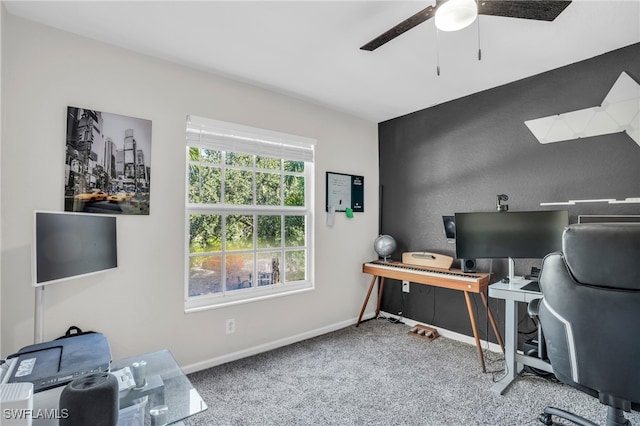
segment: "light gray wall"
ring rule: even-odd
[[[431,251],[455,256],[455,246],[445,241],[441,216],[472,211],[495,211],[496,194],[508,194],[509,210],[569,209],[571,223],[580,214],[640,214],[640,204],[608,204],[594,203],[563,207],[541,207],[539,203],[565,200],[640,197],[640,146],[623,133],[541,145],[525,125],[523,121],[600,105],[623,70],[640,84],[640,43],[594,58],[381,123],[379,127],[380,181],[382,188],[382,231],[395,237],[399,246],[395,257],[399,259],[403,251]],[[388,313],[402,311],[407,317],[469,335],[471,331],[463,295],[453,291],[413,285],[410,295],[402,294],[396,283],[385,288],[382,306]],[[493,271],[499,278],[507,274],[506,260],[482,260],[477,263],[482,271]],[[517,260],[516,272],[521,275],[529,272],[531,267],[541,261]],[[486,318],[479,314],[482,333],[486,332]],[[502,307],[493,305],[502,321]],[[482,306],[479,297],[474,299],[477,307]]]
[[[151,166],[152,170],[151,214],[147,216],[118,216],[119,270],[52,285],[45,290],[45,340],[56,338],[71,325],[104,333],[110,340],[114,359],[168,347],[182,366],[197,369],[355,323],[369,280],[361,271],[360,265],[374,256],[372,245],[378,229],[378,165],[376,124],[259,88],[126,51],[37,24],[6,14],[3,42],[2,102],[6,106],[2,132],[2,277],[1,348],[4,356],[33,341],[34,289],[31,284],[33,210],[63,210],[66,110],[68,105],[152,120]],[[317,139],[315,177],[315,291],[230,307],[189,314],[183,313],[184,277],[185,121],[188,113]],[[333,228],[324,225],[325,171],[365,175],[365,212],[351,219],[339,215]],[[224,324],[227,317],[236,319],[236,333],[226,336]]]
[[[3,145],[3,128],[2,126],[4,114],[3,79],[3,70],[4,60],[3,62],[4,52],[3,46],[4,40],[4,27],[5,15],[6,13],[4,4],[0,1],[0,189],[2,186],[2,176],[1,169]],[[2,290],[1,292],[2,284],[2,275],[0,269],[0,316],[2,311]],[[0,225],[2,220],[2,198],[0,195]],[[2,241],[2,227],[0,226],[0,246]],[[0,327],[0,342],[2,337],[2,332]],[[0,343],[0,349],[2,347]]]

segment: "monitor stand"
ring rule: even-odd
[[[508,260],[508,281],[510,285],[523,285],[527,284],[531,282],[531,280],[526,279],[522,276],[515,276],[515,262],[513,258],[509,257]]]

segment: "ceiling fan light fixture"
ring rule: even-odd
[[[474,22],[478,15],[477,4],[475,0],[448,0],[448,1],[439,6],[435,13],[435,27],[442,31],[458,31],[468,26]]]

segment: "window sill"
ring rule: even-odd
[[[249,303],[261,301],[284,296],[288,296],[314,290],[314,285],[310,282],[302,282],[276,288],[252,289],[248,292],[238,291],[220,295],[219,294],[194,297],[185,300],[184,309],[184,313],[194,313],[214,309],[222,308]]]

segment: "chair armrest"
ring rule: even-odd
[[[531,300],[528,304],[527,309],[528,315],[532,318],[536,318],[538,317],[539,309],[540,304],[542,300],[542,298],[538,298],[538,299]]]

